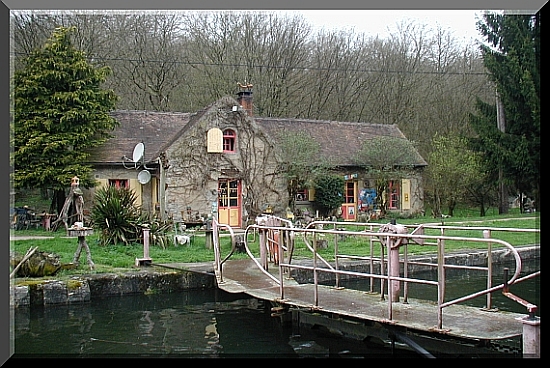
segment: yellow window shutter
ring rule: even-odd
[[[207,133],[207,152],[210,153],[222,153],[223,151],[223,132],[218,128],[211,128]]]
[[[402,179],[401,188],[402,193],[401,194],[401,207],[403,210],[407,210],[411,209],[411,190],[410,185],[411,187],[410,179]]]
[[[137,179],[129,179],[129,188],[135,192],[136,196],[136,205],[141,207],[142,203],[142,186]]]
[[[101,188],[107,186],[108,184],[108,180],[106,179],[96,179],[98,183],[97,188]]]

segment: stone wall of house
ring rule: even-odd
[[[171,167],[166,172],[166,211],[177,220],[181,219],[184,210],[184,217],[189,206],[193,214],[197,214],[202,217],[212,213],[213,205],[217,200],[218,180],[224,178],[241,179],[243,210],[242,216],[244,225],[247,218],[253,218],[268,205],[278,207],[288,202],[285,182],[275,174],[277,167],[274,146],[267,137],[243,111],[232,111],[236,100],[230,98],[222,100],[210,107],[198,121],[191,125],[187,131],[167,149],[166,156]],[[211,128],[232,129],[236,132],[236,153],[207,153],[207,133]]]
[[[420,168],[412,172],[408,178],[410,181],[410,209],[405,209],[401,208],[397,210],[390,211],[405,217],[414,215],[420,213],[424,210],[423,194],[422,169]],[[365,188],[375,188],[375,179],[365,172],[359,172],[358,177],[358,190]]]
[[[424,211],[424,196],[423,175],[424,168],[418,168],[413,172],[409,178],[411,183],[410,193],[411,197],[411,202],[410,209],[404,210],[399,211],[401,216],[410,216],[423,213]]]
[[[201,121],[198,126],[174,144],[167,152],[170,162],[170,169],[166,171],[166,204],[167,214],[178,221],[187,215],[187,206],[191,207],[193,215],[197,213],[202,217],[212,213],[212,202],[217,201],[217,184],[219,179],[233,174],[242,179],[243,201],[255,201],[254,205],[263,211],[269,204],[277,216],[285,217],[288,198],[284,177],[272,175],[265,177],[264,173],[273,173],[276,169],[275,157],[266,138],[260,135],[254,137],[254,143],[249,145],[245,139],[239,139],[239,150],[246,150],[246,146],[254,146],[258,152],[267,152],[265,157],[254,157],[258,160],[252,164],[241,161],[241,154],[214,154],[206,152],[206,132],[214,124]],[[150,182],[144,185],[137,183],[137,175],[140,170],[127,169],[121,166],[117,168],[96,168],[94,176],[103,186],[110,179],[127,179],[141,190],[141,205],[144,210],[154,214],[158,209],[156,196],[153,186],[158,184],[158,179],[153,170]],[[422,169],[418,169],[411,176],[411,208],[407,210],[391,211],[403,216],[415,215],[424,211]],[[375,179],[358,169],[353,172],[358,174],[357,181],[359,190],[366,187],[373,187]],[[96,188],[84,190],[85,209],[91,209]],[[314,213],[310,202],[300,202],[297,207]],[[231,125],[218,122],[223,128],[231,127],[242,133],[240,125]],[[253,219],[248,212],[249,208],[245,206],[246,211],[242,211],[245,225],[247,217]],[[336,173],[343,175],[351,174],[348,170]],[[251,165],[252,173],[246,174]],[[262,175],[262,180],[257,176]],[[253,196],[260,193],[259,197]],[[193,154],[193,160],[189,159]],[[258,165],[261,169],[253,165]]]

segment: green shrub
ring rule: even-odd
[[[99,230],[99,238],[100,244],[105,245],[111,244],[115,245],[121,242],[127,245],[133,242],[138,242],[142,237],[142,230],[141,225],[143,222],[140,209],[136,204],[137,196],[130,188],[117,188],[113,186],[105,186],[95,191],[94,202],[91,211],[91,216],[94,228]]]
[[[344,197],[341,189],[344,188],[345,181],[341,176],[333,175],[329,175],[327,176],[323,176],[316,180],[315,185],[315,198],[314,207],[319,211],[322,216],[326,216],[330,214],[330,212],[340,207],[344,201]]]

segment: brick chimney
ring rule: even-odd
[[[237,100],[240,106],[245,110],[248,115],[252,117],[253,115],[253,110],[252,89],[253,85],[245,82],[245,84],[238,83],[239,87],[240,87],[241,91],[237,93],[238,97]]]

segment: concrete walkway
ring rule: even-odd
[[[16,236],[10,235],[10,241],[19,240],[30,240],[35,239],[39,240],[44,239],[52,239],[55,237],[51,236]]]

